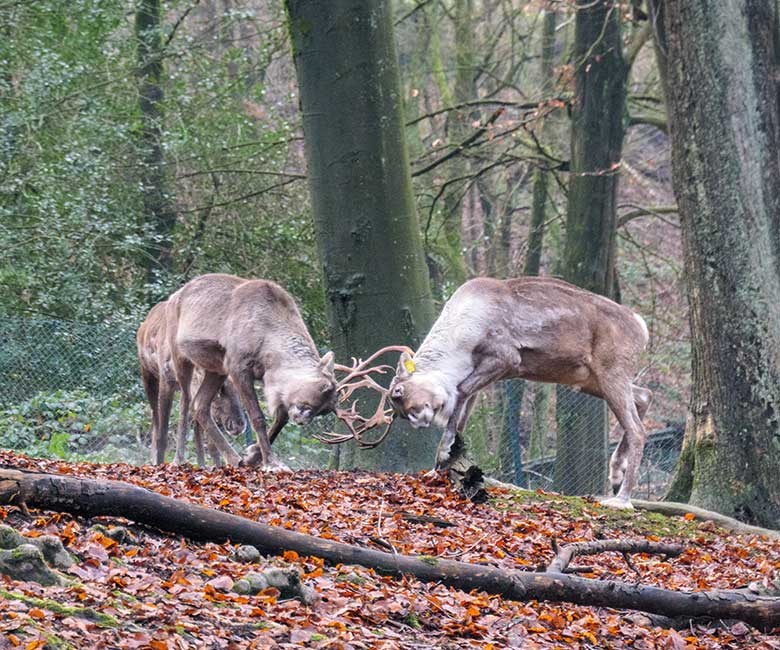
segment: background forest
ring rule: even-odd
[[[22,449],[43,441],[50,451],[64,420],[80,437],[92,429],[95,410],[112,413],[100,435],[147,429],[133,357],[132,334],[151,306],[192,277],[211,271],[275,280],[295,296],[318,346],[335,348],[340,357],[370,353],[369,337],[351,332],[339,310],[349,291],[332,280],[322,222],[316,229],[307,171],[299,80],[293,55],[304,53],[311,26],[296,14],[298,3],[260,0],[12,1],[0,2],[0,100],[0,320],[5,362],[0,434]],[[623,302],[645,316],[651,335],[640,382],[656,392],[647,430],[666,432],[664,464],[676,462],[690,401],[691,350],[680,222],[672,186],[671,144],[665,104],[665,27],[657,2],[588,3],[588,11],[577,11],[574,2],[505,0],[406,0],[393,3],[391,20],[400,81],[403,131],[425,272],[437,312],[458,285],[471,276],[555,275]],[[471,447],[487,467],[516,480],[524,462],[546,457],[558,447],[558,468],[525,465],[532,475],[571,474],[578,463],[589,472],[561,490],[597,493],[605,483],[607,414],[601,402],[576,401],[553,389],[510,382],[484,394],[470,432]],[[373,244],[360,241],[360,215],[346,217],[355,230],[355,266],[374,264],[372,245],[391,249],[396,240],[373,229]],[[426,328],[420,317],[416,332],[387,325],[382,344],[417,341]],[[362,126],[347,97],[337,108],[345,128]],[[383,329],[382,312],[362,321],[364,330]],[[667,489],[669,467],[661,484],[648,477],[648,495]],[[371,52],[353,50],[356,68],[371,64]],[[309,457],[324,465],[328,453],[315,443]],[[371,271],[381,282],[388,269],[378,264]],[[78,368],[72,387],[63,377]],[[690,497],[690,480],[677,491]],[[55,342],[69,336],[69,347]]]

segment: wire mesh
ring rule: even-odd
[[[528,489],[551,491],[574,495],[608,493],[608,461],[622,436],[622,430],[615,427],[615,418],[607,409],[604,401],[564,387],[519,380],[509,380],[498,384],[483,394],[473,416],[466,440],[481,467],[500,480]],[[684,423],[680,421],[661,422],[646,416],[647,439],[634,496],[652,500],[662,498],[672,478],[680,453],[684,431]]]
[[[146,463],[150,457],[150,411],[142,389],[135,345],[135,330],[118,324],[86,324],[52,320],[0,317],[0,447],[38,456],[97,462]],[[574,494],[604,494],[607,489],[607,460],[618,441],[611,429],[610,416],[603,401],[560,387],[509,379],[482,392],[465,434],[471,455],[488,474],[521,487]],[[663,496],[680,452],[683,428],[680,423],[650,429],[635,495],[651,499]],[[275,444],[276,453],[292,468],[327,467],[332,464],[332,449],[316,440],[313,435],[334,427],[333,417],[320,417],[304,428],[289,423]],[[240,450],[246,442],[245,434],[230,440]],[[195,462],[192,443],[186,457]],[[171,423],[179,416],[175,405]],[[175,451],[171,440],[168,453]]]

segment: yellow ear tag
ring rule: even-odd
[[[413,360],[409,359],[405,361],[404,362],[404,367],[410,374],[416,371],[416,366]]]

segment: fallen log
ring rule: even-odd
[[[679,516],[692,515],[697,521],[709,521],[724,529],[738,534],[757,535],[762,535],[772,539],[780,539],[780,531],[747,524],[731,517],[712,511],[707,510],[690,504],[664,501],[648,501],[637,499],[631,499],[636,508],[671,516]]]
[[[79,516],[117,516],[194,540],[221,543],[251,544],[266,554],[276,554],[292,549],[301,555],[320,557],[332,564],[358,564],[391,575],[411,575],[422,581],[439,582],[466,591],[481,590],[515,600],[541,600],[636,610],[672,617],[727,619],[738,619],[765,630],[780,626],[780,599],[727,590],[713,590],[705,592],[682,592],[615,581],[588,579],[561,573],[516,571],[423,556],[416,557],[378,551],[323,539],[268,525],[161,495],[127,483],[3,469],[0,473],[0,505],[25,505],[31,508],[64,512]]]

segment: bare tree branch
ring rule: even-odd
[[[607,552],[662,554],[668,557],[676,557],[682,553],[683,547],[678,544],[658,543],[645,540],[623,540],[611,539],[609,540],[598,540],[587,542],[577,542],[566,544],[559,548],[554,546],[556,555],[547,568],[547,572],[566,573],[570,563],[575,557],[582,555],[592,555]]]
[[[639,125],[649,125],[656,128],[668,136],[668,123],[665,118],[648,115],[638,115],[634,114],[629,116],[628,123],[628,127]]]
[[[667,224],[679,229],[679,225],[665,218],[661,215],[668,214],[677,214],[678,210],[677,206],[639,206],[632,204],[624,204],[618,207],[631,207],[635,209],[622,215],[618,218],[617,228],[622,227],[634,219],[647,215],[655,216]]]
[[[503,107],[498,109],[490,116],[486,122],[471,135],[463,141],[447,154],[434,161],[422,169],[412,172],[413,177],[419,176],[428,172],[439,166],[448,160],[461,154],[464,149],[472,144],[480,138],[505,110]]]

